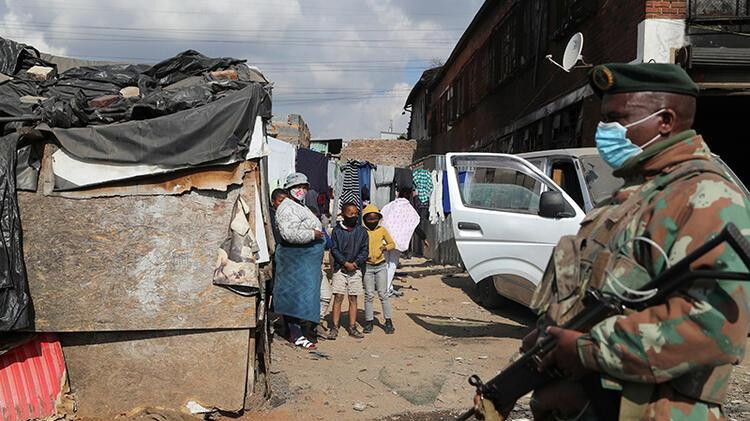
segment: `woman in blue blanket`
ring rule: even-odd
[[[315,328],[320,319],[320,287],[322,272],[322,263],[325,244],[321,221],[302,203],[309,189],[308,177],[300,173],[292,173],[286,179],[285,188],[290,195],[280,203],[275,213],[276,224],[281,238],[277,245],[274,258],[275,266],[275,281],[273,291],[274,312],[283,315],[289,329],[289,340],[297,346],[310,350],[315,349]]]

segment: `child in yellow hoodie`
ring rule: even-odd
[[[371,333],[373,329],[374,309],[374,293],[377,288],[385,320],[384,330],[386,334],[392,334],[395,330],[391,318],[392,312],[387,289],[387,271],[384,252],[395,249],[395,243],[385,228],[379,225],[382,217],[376,205],[368,204],[363,211],[363,222],[369,236],[369,252],[363,281],[365,290],[365,318],[364,333]]]

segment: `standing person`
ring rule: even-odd
[[[542,360],[542,368],[554,367],[566,377],[535,391],[531,401],[535,419],[579,419],[673,421],[725,420],[723,408],[734,365],[742,361],[747,339],[750,301],[750,289],[745,282],[704,278],[647,307],[608,317],[582,332],[556,327],[573,317],[583,305],[586,289],[593,288],[617,294],[645,286],[648,281],[719,233],[731,221],[746,237],[750,226],[750,202],[729,172],[715,159],[702,137],[692,130],[699,88],[681,67],[669,64],[616,64],[599,65],[591,71],[591,86],[601,97],[601,119],[595,137],[600,155],[627,183],[613,195],[612,202],[589,213],[577,235],[561,238],[531,304],[541,315],[537,330],[557,339],[556,347]],[[691,265],[695,269],[724,272],[746,272],[744,264],[732,249],[721,245]]]
[[[398,198],[384,206],[381,212],[383,217],[382,224],[394,240],[396,247],[392,250],[386,252],[385,257],[387,269],[387,277],[388,291],[389,295],[400,296],[404,294],[393,289],[393,281],[399,261],[401,253],[408,250],[410,241],[415,232],[425,247],[429,247],[429,243],[426,239],[426,236],[419,226],[420,220],[420,216],[411,204],[411,199],[413,195],[413,189],[410,187],[404,187],[399,190]]]
[[[365,318],[364,333],[371,333],[373,329],[374,311],[374,294],[376,289],[380,298],[385,323],[384,330],[386,334],[391,334],[395,331],[392,321],[392,311],[388,295],[387,280],[387,270],[384,253],[395,249],[395,243],[385,228],[379,225],[382,217],[378,209],[374,204],[370,204],[363,210],[363,221],[368,233],[369,243],[369,252],[364,276],[365,298]]]
[[[280,243],[282,240],[276,222],[276,211],[281,203],[288,197],[288,192],[282,188],[278,188],[272,191],[271,202],[270,216],[271,220],[273,237],[276,244]]]
[[[314,325],[319,322],[321,269],[324,250],[324,237],[320,220],[302,202],[309,188],[307,177],[300,173],[291,173],[286,180],[285,187],[290,195],[280,203],[276,212],[276,222],[281,240],[277,245],[274,257],[275,269],[275,282],[273,291],[274,311],[283,315],[288,328],[289,340],[296,345],[306,349],[315,349]]]
[[[348,334],[355,338],[363,338],[363,334],[357,330],[356,324],[357,308],[357,298],[363,294],[363,273],[368,255],[368,235],[363,226],[359,224],[359,211],[356,203],[347,203],[342,208],[343,220],[334,229],[332,235],[333,276],[332,289],[333,294],[332,325],[327,339],[335,340],[338,334],[342,305],[344,296],[348,296],[349,305],[348,310],[349,321]]]
[[[325,339],[328,335],[328,331],[324,326],[323,322],[330,309],[332,297],[332,289],[331,280],[329,276],[330,270],[322,270],[320,293],[320,321],[316,327],[315,333],[317,337]],[[328,233],[329,230],[325,223],[323,229],[325,244],[325,249],[328,253],[328,265],[331,266],[331,256],[330,251],[333,245],[332,240]]]

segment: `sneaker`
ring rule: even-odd
[[[363,333],[367,334],[372,333],[373,329],[373,321],[366,321],[364,326],[363,329]]]
[[[384,330],[386,334],[392,334],[395,332],[395,328],[394,327],[391,319],[386,319],[385,323]]]
[[[348,331],[349,336],[357,339],[361,339],[365,337],[364,336],[361,332],[359,332],[355,326],[353,326],[349,328],[348,329],[347,333]]]
[[[329,331],[327,337],[328,340],[334,340],[337,338],[338,334],[338,328],[334,326]]]
[[[396,290],[394,289],[391,293],[391,295],[396,297],[400,297],[404,295],[404,293],[398,290]]]

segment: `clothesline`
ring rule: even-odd
[[[323,154],[307,149],[297,148],[290,144],[273,138],[269,138],[268,171],[268,180],[271,191],[282,187],[287,175],[293,172],[301,172],[308,177],[312,193],[307,201],[314,202],[305,204],[319,210],[320,214],[337,215],[343,203],[355,203],[361,210],[365,204],[371,203],[381,208],[396,198],[398,191],[404,188],[411,188],[415,191],[414,205],[418,208],[429,209],[429,223],[436,224],[442,222],[450,211],[445,171],[420,168],[413,169],[373,164],[367,161],[351,160],[344,162],[337,159],[332,159]]]

